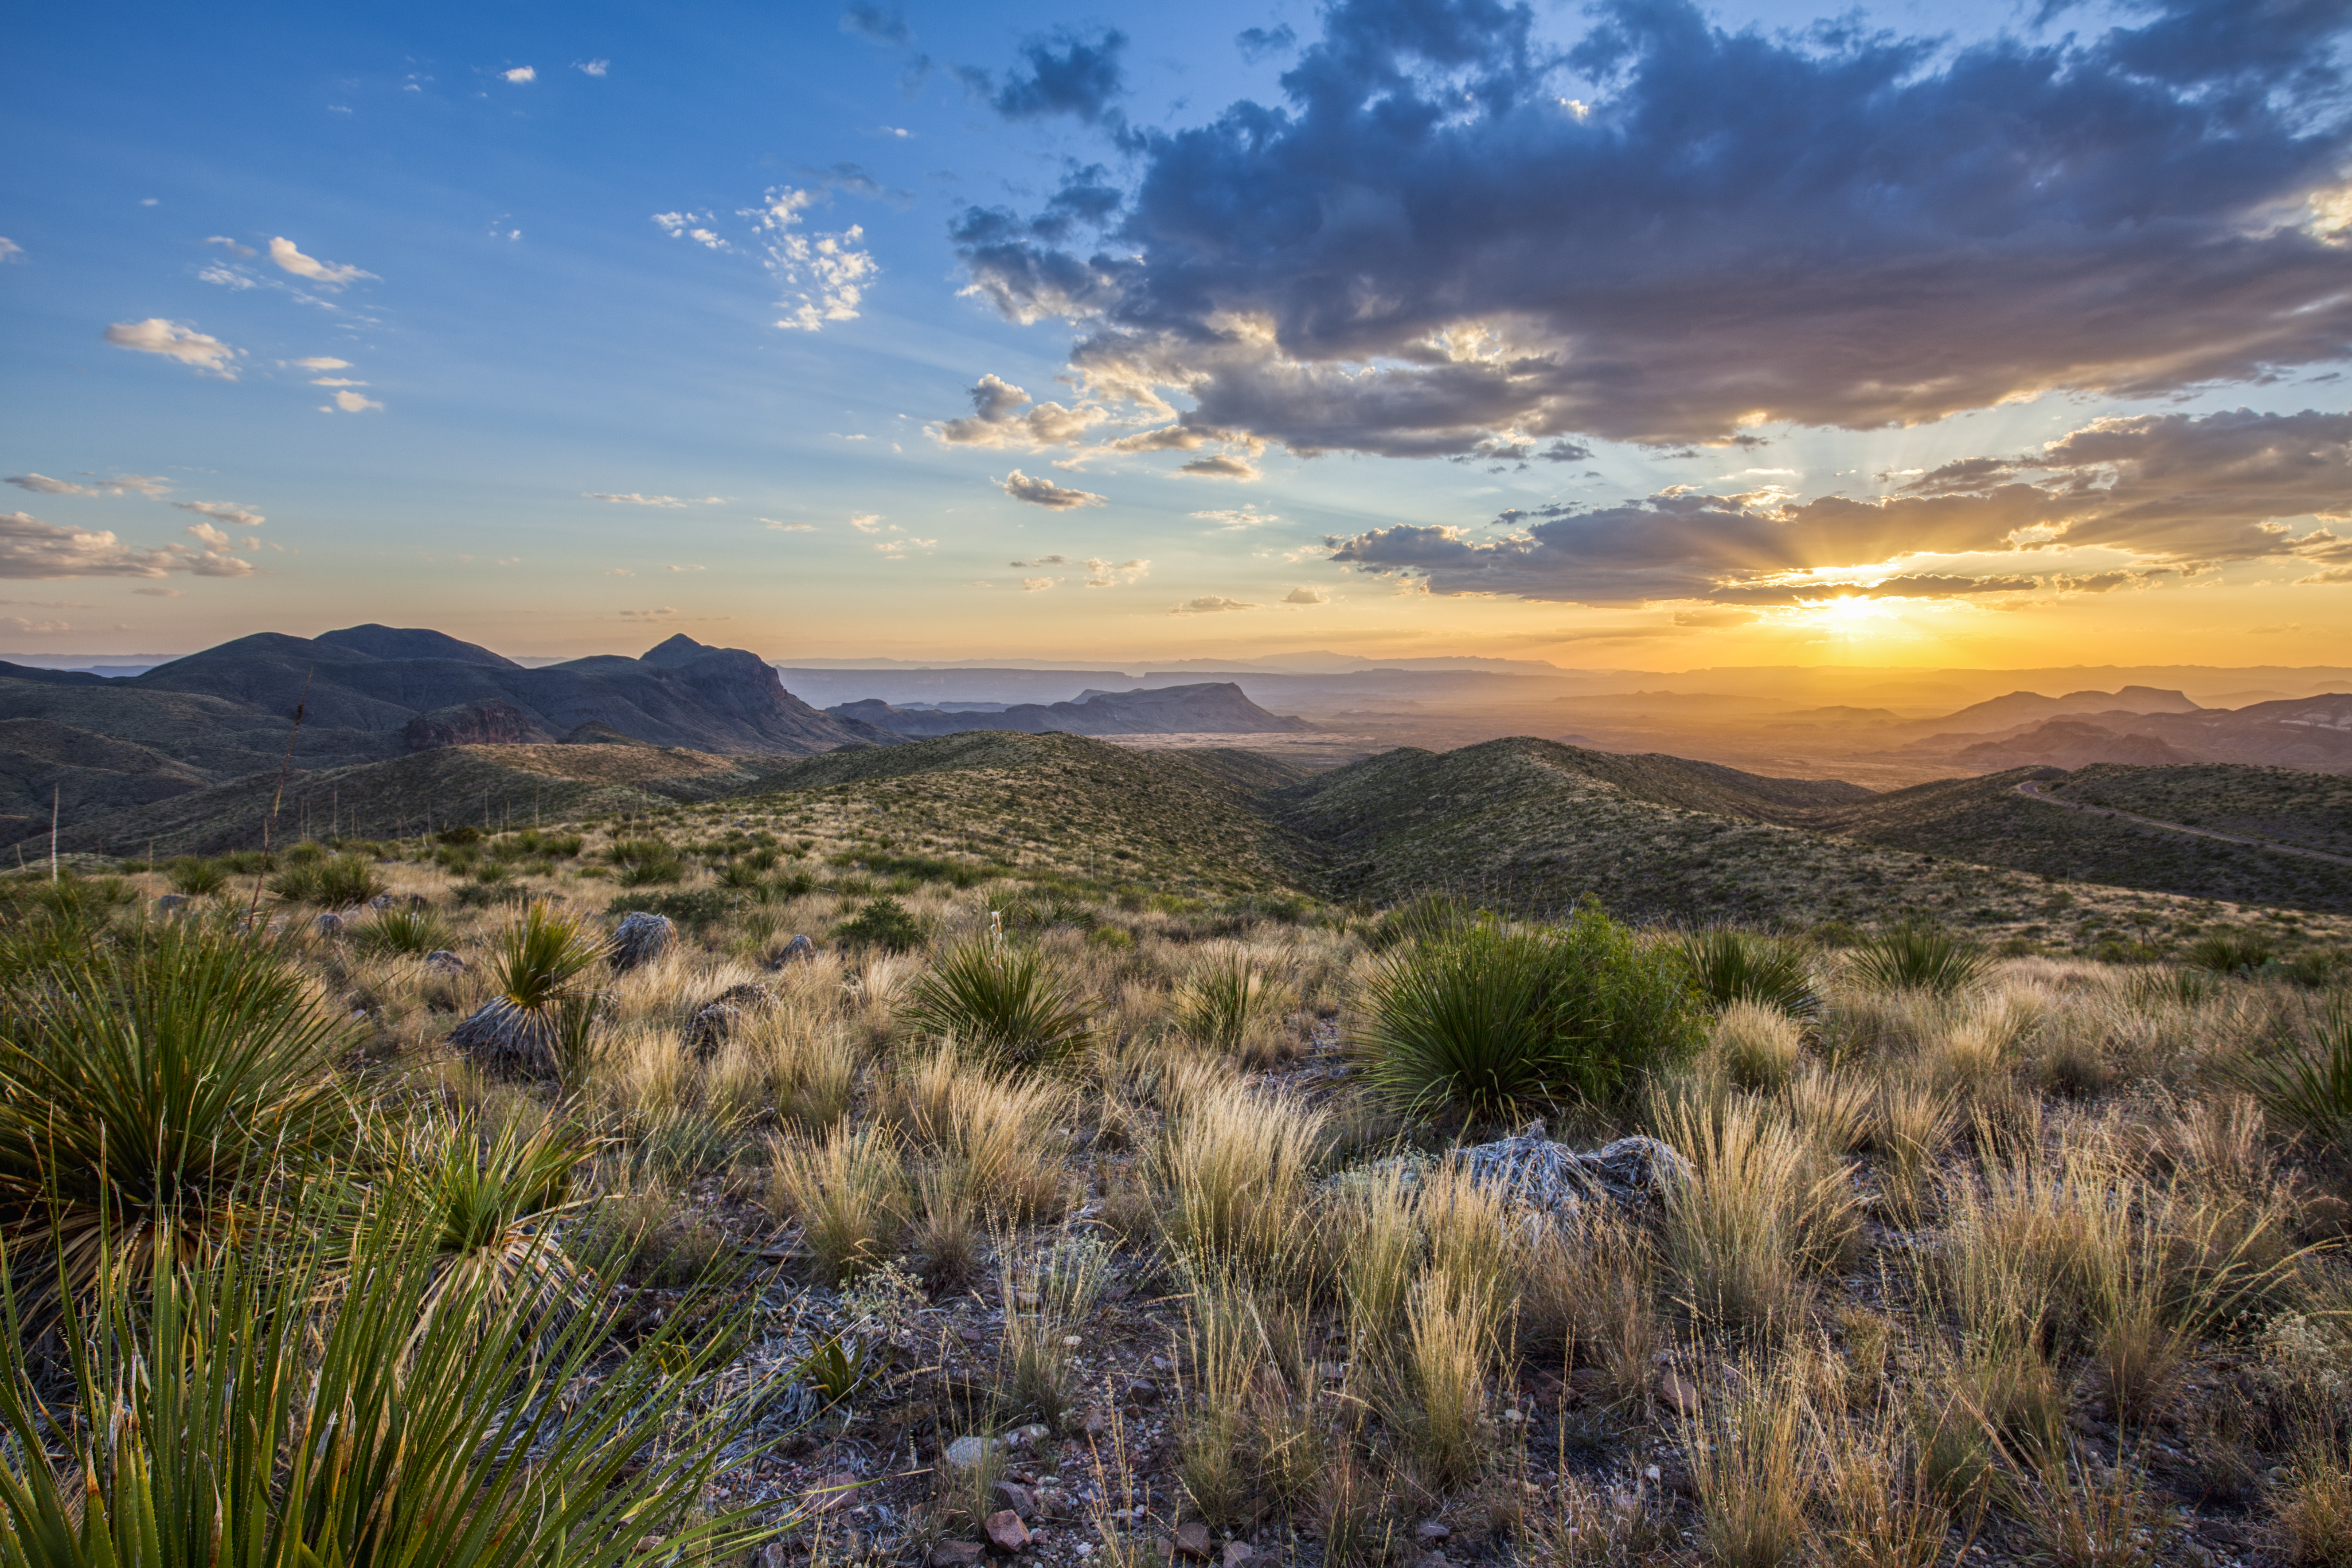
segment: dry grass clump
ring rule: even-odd
[[[983,1212],[1003,1222],[1018,1224],[1058,1216],[1067,1205],[1068,1189],[1062,1165],[1074,1093],[1068,1085],[1032,1075],[1009,1079],[966,1058],[950,1040],[903,1068],[884,1084],[881,1111],[921,1146],[934,1152],[956,1189]]]
[[[1793,1327],[1809,1296],[1811,1277],[1846,1258],[1856,1237],[1859,1203],[1853,1166],[1819,1146],[1787,1119],[1761,1102],[1740,1096],[1713,1113],[1677,1111],[1661,1131],[1693,1164],[1693,1178],[1670,1195],[1664,1243],[1687,1306],[1701,1321],[1737,1329],[1768,1331]]]
[[[1802,1058],[1802,1030],[1798,1022],[1782,1010],[1748,999],[1733,1000],[1715,1019],[1707,1045],[1730,1083],[1742,1090],[1775,1091],[1788,1084],[1796,1073]]]
[[[819,1143],[784,1137],[772,1142],[766,1202],[772,1213],[800,1225],[814,1271],[828,1284],[852,1279],[886,1261],[907,1227],[908,1184],[902,1155],[896,1141],[886,1129],[840,1127]]]
[[[1163,1194],[1162,1231],[1172,1248],[1203,1271],[1234,1271],[1259,1279],[1297,1278],[1310,1251],[1306,1245],[1314,1160],[1326,1119],[1323,1113],[1234,1081],[1202,1089],[1176,1114],[1157,1152],[1158,1179]]]
[[[1819,1425],[1808,1397],[1808,1348],[1801,1345],[1780,1356],[1732,1364],[1703,1397],[1698,1412],[1682,1417],[1679,1436],[1690,1468],[1708,1559],[1723,1568],[1775,1568],[1795,1562],[1811,1532],[1806,1511],[1818,1483]]]

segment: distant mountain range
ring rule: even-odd
[[[1031,733],[1060,732],[1095,736],[1128,734],[1249,734],[1314,731],[1318,727],[1302,719],[1275,714],[1254,703],[1232,682],[1208,682],[1123,691],[1085,690],[1076,701],[994,705],[962,702],[937,706],[897,706],[872,699],[831,707],[825,711],[846,721],[862,723],[909,737],[933,737],[966,731],[995,731]]]
[[[520,746],[623,739],[705,754],[794,759],[845,746],[899,744],[898,734],[827,714],[793,697],[758,656],[674,636],[637,658],[604,655],[532,669],[440,632],[365,625],[304,638],[267,632],[238,638],[125,679],[0,664],[0,843],[47,830],[53,805],[64,826],[279,769],[288,756],[303,771],[346,768],[461,744]]]

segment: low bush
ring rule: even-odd
[[[1489,917],[1444,940],[1418,943],[1384,960],[1371,976],[1365,999],[1368,1021],[1355,1042],[1376,1089],[1393,1104],[1417,1110],[1446,1109],[1476,1121],[1512,1121],[1532,1109],[1565,1103],[1615,1104],[1643,1072],[1689,1054],[1701,1037],[1696,999],[1679,957],[1667,949],[1645,949],[1632,931],[1589,906],[1557,929],[1512,928]]]
[[[418,956],[447,948],[454,938],[446,921],[435,911],[427,908],[386,908],[357,928],[353,939],[362,951]]]
[[[956,1040],[961,1046],[1002,1066],[1028,1067],[1056,1064],[1085,1046],[1094,1009],[1059,970],[1034,947],[983,938],[962,943],[937,959],[931,970],[914,984],[900,1016],[919,1030]]]
[[[925,935],[920,922],[894,898],[886,896],[870,900],[856,916],[836,927],[835,936],[855,945],[879,947],[891,952],[908,952],[920,945]]]
[[[662,894],[624,894],[608,902],[604,913],[614,918],[632,912],[647,912],[663,916],[678,924],[700,931],[727,920],[735,908],[735,895],[715,889]]]
[[[1933,924],[1906,921],[1870,938],[1851,959],[1854,977],[1866,986],[1885,990],[1919,990],[1948,996],[1979,984],[1991,970],[1991,959],[1979,945]]]
[[[201,857],[183,857],[169,862],[165,870],[174,891],[187,897],[201,897],[218,892],[228,884],[229,871],[219,861]]]
[[[1803,947],[1796,942],[1721,926],[1685,939],[1680,946],[1699,991],[1719,1008],[1742,1001],[1773,1008],[1799,1020],[1810,1020],[1821,1013],[1823,1004]]]
[[[2215,973],[2249,973],[2272,963],[2277,954],[2274,943],[2258,932],[2242,931],[2210,933],[2190,945],[2186,953],[2187,963],[2198,969]]]
[[[329,855],[322,853],[297,858],[289,853],[289,864],[268,880],[269,890],[289,901],[319,905],[331,908],[347,908],[364,904],[385,889],[370,858],[354,855]]]

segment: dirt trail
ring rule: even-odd
[[[2042,780],[2025,780],[2016,785],[2016,792],[2024,797],[2070,810],[2105,816],[2154,828],[2350,866],[2352,858],[2293,845],[2219,832],[2056,797],[2045,793]]]

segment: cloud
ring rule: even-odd
[[[177,509],[191,511],[211,520],[226,522],[232,526],[252,528],[261,527],[267,521],[265,515],[230,503],[194,501],[171,503]]]
[[[1288,24],[1281,24],[1270,29],[1255,27],[1246,28],[1235,37],[1235,46],[1246,62],[1255,64],[1275,54],[1287,52],[1297,47],[1297,33]]]
[[[675,237],[687,237],[711,250],[725,251],[733,248],[719,236],[707,226],[713,215],[675,211],[651,215],[651,219]]]
[[[908,558],[912,552],[919,552],[928,553],[936,549],[937,541],[908,537],[883,541],[875,544],[873,548],[887,559],[901,560]]]
[[[910,43],[913,35],[898,5],[885,6],[856,0],[845,7],[839,25],[842,32],[862,37],[876,44],[889,47],[904,47]]]
[[[975,412],[970,416],[936,423],[925,427],[934,438],[950,445],[1035,451],[1056,446],[1078,444],[1091,426],[1109,417],[1100,406],[1070,408],[1053,402],[1032,405],[1029,393],[989,373],[968,391]]]
[[[850,519],[850,525],[858,531],[871,533],[877,531],[884,521],[884,514],[864,513],[854,513]]]
[[[333,357],[315,356],[293,360],[290,363],[298,368],[322,373],[352,368],[352,362]]]
[[[1016,468],[1002,482],[1002,488],[1007,495],[1017,500],[1055,510],[1065,510],[1107,505],[1104,496],[1081,489],[1061,487],[1044,478],[1031,478]]]
[[[1278,514],[1259,512],[1252,502],[1241,508],[1202,510],[1189,514],[1194,518],[1219,522],[1228,531],[1263,525],[1279,521]]]
[[[2335,361],[2352,339],[2352,188],[2345,184],[2348,109],[2334,63],[2347,14],[2334,5],[2247,8],[2241,0],[2151,0],[2123,26],[2042,38],[2011,33],[1967,46],[1843,25],[1790,33],[1722,30],[1690,0],[1602,0],[1580,42],[1563,53],[1538,41],[1533,7],[1485,0],[1334,0],[1270,106],[1241,101],[1186,130],[1139,134],[1124,218],[1091,249],[975,207],[951,228],[976,293],[1013,321],[1074,321],[1073,369],[1084,384],[1184,393],[1192,419],[1311,451],[1453,457],[1506,444],[1600,438],[1672,445],[1727,442],[1772,423],[1863,429],[1912,424],[2052,392],[2150,397]]]
[[[1301,605],[1328,604],[1330,596],[1324,589],[1312,586],[1301,586],[1292,589],[1284,598],[1282,603]]]
[[[1033,561],[1014,561],[1008,563],[1011,568],[1020,570],[1052,565],[1067,564],[1068,557],[1059,554],[1041,555]]]
[[[2032,453],[1949,463],[1873,500],[1832,494],[1800,500],[1776,489],[1718,496],[1680,485],[1637,501],[1584,510],[1566,503],[1498,516],[1507,534],[1481,539],[1455,527],[1404,524],[1329,541],[1332,560],[1381,574],[1417,580],[1437,594],[1500,594],[1536,600],[1610,604],[1685,599],[1787,604],[1831,594],[1950,596],[2020,592],[2041,584],[2063,592],[2094,592],[2225,561],[2284,559],[2326,565],[2352,560],[2352,543],[2327,524],[2295,533],[2290,520],[2352,516],[2352,414],[2269,415],[2241,409],[2203,416],[2163,415],[2096,419]],[[2137,557],[2126,578],[2068,573],[2063,554],[2090,549]],[[1906,556],[1967,556],[1983,563],[1967,575],[1902,569]]]
[[[784,289],[780,304],[789,313],[773,323],[783,330],[816,331],[826,322],[857,319],[864,291],[880,269],[865,246],[862,225],[832,233],[803,232],[801,213],[824,196],[823,192],[785,185],[767,191],[761,207],[743,212],[765,236],[762,264]]]
[[[1673,619],[1674,626],[1698,628],[1726,628],[1751,623],[1760,618],[1755,611],[1726,608],[1675,611]]]
[[[1184,602],[1171,607],[1168,613],[1174,615],[1198,615],[1256,609],[1259,605],[1216,595],[1202,595]]]
[[[373,279],[377,276],[352,265],[326,262],[304,254],[289,240],[278,236],[268,242],[270,258],[281,270],[309,279],[323,288],[338,290],[350,282],[361,279]]]
[[[197,538],[215,549],[226,549],[231,546],[232,542],[229,535],[207,522],[201,521],[188,526],[184,531]]]
[[[646,495],[635,492],[616,493],[600,492],[582,492],[584,498],[612,503],[668,509],[681,509],[695,504],[722,504],[722,497],[707,497],[695,500],[666,495]]]
[[[1124,91],[1119,57],[1129,40],[1117,28],[1104,28],[1088,34],[1065,29],[1028,41],[1020,51],[1025,68],[1017,68],[990,99],[991,106],[1006,120],[1022,121],[1066,114],[1091,124],[1112,113],[1110,103]],[[984,87],[987,78],[978,73],[968,73],[966,79],[976,87]]]
[[[14,261],[26,254],[23,247],[6,237],[0,237],[0,264]]]
[[[603,79],[608,75],[610,61],[605,58],[601,58],[589,60],[573,62],[572,68],[591,78]]]
[[[383,412],[384,405],[380,401],[371,399],[355,391],[344,390],[334,393],[331,404],[320,405],[320,411],[330,412],[359,413],[371,410]],[[319,383],[315,384],[339,384]]]
[[[664,570],[675,574],[691,574],[701,573],[707,570],[705,566],[698,564],[667,564]]]
[[[817,531],[816,526],[806,522],[771,519],[762,517],[756,519],[771,530],[788,532],[803,531]]]
[[[1244,481],[1253,480],[1260,477],[1260,471],[1248,461],[1220,454],[1197,458],[1181,465],[1178,471],[1181,474],[1205,478],[1228,479]]]
[[[359,387],[370,384],[366,382],[349,378],[334,377],[318,377],[311,380],[310,384],[330,387]]]
[[[2352,565],[2329,569],[2312,575],[2295,579],[2298,585],[2352,584]]]
[[[535,81],[537,74],[534,68],[527,65],[505,70],[501,74],[506,81],[516,84],[524,84]]]
[[[6,477],[5,483],[34,493],[61,495],[95,496],[106,493],[102,486],[85,486],[70,481],[57,479],[35,472],[23,475]]]
[[[174,358],[199,370],[235,380],[234,360],[242,353],[211,336],[161,318],[152,318],[142,321],[114,323],[105,328],[104,339],[118,347]]]
[[[1022,579],[1022,586],[1025,592],[1038,592],[1051,588],[1058,580],[1049,576],[1039,576]]]
[[[71,632],[76,628],[69,623],[58,620],[35,622],[20,616],[0,616],[0,626],[14,634],[37,635]]]
[[[252,258],[258,253],[254,247],[246,246],[231,237],[219,236],[206,237],[204,244],[222,246],[229,254],[241,258]]]
[[[184,590],[173,588],[152,586],[142,586],[131,590],[136,595],[166,598],[184,596]]]
[[[1116,563],[1101,558],[1088,558],[1083,563],[1088,574],[1085,585],[1089,588],[1105,588],[1129,584],[1148,576],[1151,563],[1146,559],[1134,559]]]
[[[228,577],[250,576],[254,570],[250,563],[215,550],[196,551],[176,544],[144,550],[124,546],[111,531],[81,530],[48,524],[21,511],[0,514],[0,579],[54,579],[89,576],[161,577],[172,573]]]

